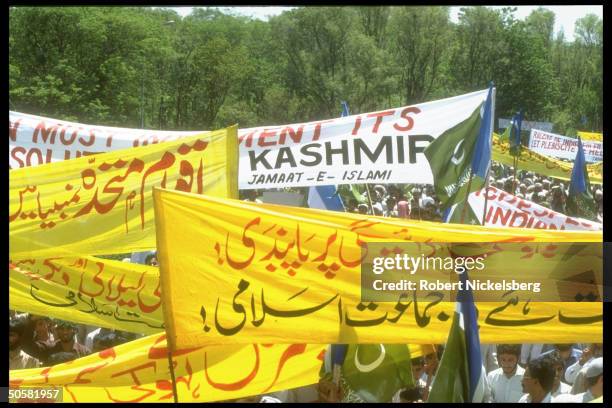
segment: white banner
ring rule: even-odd
[[[429,144],[444,132],[467,119],[486,100],[487,90],[477,92],[418,105],[315,122],[260,128],[246,129],[240,132],[240,151],[239,188],[244,189],[365,183],[434,183],[429,163],[423,152]]]
[[[251,128],[239,130],[240,161],[239,166],[239,189],[259,189],[337,184],[374,183],[433,183],[432,172],[423,151],[430,143],[447,130],[467,119],[486,98],[486,90],[422,104],[308,123]],[[9,163],[11,168],[27,167],[107,151],[173,140],[197,134],[202,131],[181,132],[103,127],[69,122],[9,111]]]
[[[578,139],[568,137],[535,129],[531,129],[529,145],[529,149],[541,154],[557,158],[561,158],[574,161],[576,156],[577,150]],[[603,160],[603,142],[584,140],[582,142],[585,155],[586,162],[598,162]]]
[[[553,124],[550,122],[545,122],[529,121],[523,120],[521,123],[521,131],[527,131],[533,129],[531,128],[536,128],[551,132],[553,128]],[[498,118],[498,128],[503,129],[509,127],[511,123],[511,119],[503,118]]]
[[[537,204],[517,197],[502,190],[489,186],[487,192],[487,210],[485,221],[485,226],[528,228],[562,230],[602,230],[602,224],[579,218],[570,217]],[[485,189],[469,194],[469,204],[482,224],[485,201]]]
[[[9,111],[9,168],[17,168],[35,166],[42,164],[70,159],[88,155],[173,140],[198,134],[203,131],[177,132],[108,127],[83,124]]]

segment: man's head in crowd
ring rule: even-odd
[[[62,343],[70,343],[74,341],[75,331],[75,327],[73,323],[61,320],[56,321],[57,328],[56,329],[57,335],[59,339]]]
[[[419,357],[411,359],[411,365],[413,377],[417,381],[422,375],[424,371],[424,361],[423,357]]]
[[[562,360],[567,360],[571,355],[571,348],[572,350],[571,344],[555,344],[555,349],[559,356]]]
[[[424,369],[425,373],[429,376],[435,375],[436,372],[438,367],[439,361],[439,359],[437,353],[430,353],[424,356]]]
[[[347,210],[349,212],[357,212],[358,202],[355,198],[350,198],[352,199],[349,199]]]
[[[498,363],[504,374],[510,376],[515,374],[520,357],[521,351],[521,344],[501,344],[497,346],[497,357]]]
[[[401,391],[399,396],[400,398],[400,403],[411,403],[422,402],[422,389],[417,386],[405,389]]]
[[[395,205],[397,200],[394,197],[390,196],[389,196],[386,201],[387,208],[389,211],[392,210]]]
[[[49,319],[47,318],[39,318],[35,320],[35,323],[34,328],[38,338],[44,338],[48,337],[49,333]]]
[[[585,377],[585,382],[587,387],[590,391],[592,395],[596,398],[600,397],[603,393],[603,359],[604,358],[600,357],[593,360],[587,365]]]
[[[368,206],[365,204],[359,204],[358,208],[358,212],[361,214],[368,214]]]
[[[19,348],[21,344],[21,338],[23,333],[24,327],[23,322],[17,319],[11,319],[9,322],[9,350],[12,351]]]
[[[148,254],[145,260],[145,264],[147,265],[154,266],[158,266],[158,260],[156,254]]]
[[[598,188],[595,192],[594,197],[595,201],[599,202],[602,201],[603,197],[603,192],[599,189]]]
[[[552,365],[555,372],[553,384],[552,390],[556,390],[560,385],[561,380],[564,374],[564,367],[563,360],[558,352],[556,350],[551,353],[546,355],[545,358],[549,359]]]
[[[529,362],[523,376],[522,382],[523,392],[530,394],[533,402],[539,402],[552,390],[555,374],[554,368],[550,359],[540,357]]]

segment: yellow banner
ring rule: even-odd
[[[182,191],[237,198],[237,127],[234,126],[177,141],[116,151],[28,168],[14,169],[9,172],[9,220],[10,254],[13,259],[38,258],[70,255],[74,253],[93,255],[133,252],[155,248],[155,226],[153,218],[152,187],[159,186]]]
[[[518,163],[518,170],[531,171],[543,175],[564,180],[571,180],[571,175],[574,163],[570,163],[548,157],[537,153],[526,148],[522,148]],[[509,142],[500,140],[500,136],[494,133],[492,147],[492,160],[510,166],[514,166],[513,157],[509,152]],[[590,183],[603,184],[603,162],[586,165],[589,177]]]
[[[288,345],[254,344],[245,346],[225,346],[178,350],[172,354],[179,402],[205,402],[229,400],[294,388],[317,383],[326,345]],[[171,380],[165,334],[157,334],[112,348],[66,363],[51,367],[9,371],[9,387],[52,386],[62,386],[64,402],[173,402],[173,392]]]
[[[9,264],[9,305],[12,309],[89,325],[118,329],[137,333],[152,334],[164,331],[160,292],[159,269],[155,267],[85,256],[39,259],[25,259]]]
[[[577,130],[577,135],[583,139],[584,140],[590,140],[602,142],[603,140],[603,133],[592,132],[578,131]]]
[[[272,205],[258,205],[244,202],[155,189],[154,194],[163,306],[170,348],[179,348],[214,344],[275,343],[444,343],[447,338],[455,305],[434,295],[430,301],[402,298],[395,303],[360,302],[361,243],[369,242],[602,242],[602,232],[513,229],[413,221]],[[501,302],[478,303],[481,341],[488,343],[522,343],[526,341],[557,343],[602,340],[602,306],[601,302],[583,303],[552,303],[521,301],[511,297]],[[538,263],[521,262],[536,269]]]

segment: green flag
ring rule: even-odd
[[[464,216],[463,224],[472,225],[481,225],[481,221],[470,204],[463,201],[458,203],[451,206],[444,215],[443,222],[448,223],[461,223],[461,218],[463,211],[463,207],[467,205]]]
[[[480,105],[469,118],[443,133],[425,149],[424,153],[428,160],[434,177],[434,187],[442,208],[447,208],[466,199],[467,189],[472,170],[472,160],[481,125],[481,118],[480,114],[482,105]],[[470,192],[480,190],[484,185],[484,180],[474,176],[470,188]]]
[[[362,400],[366,402],[391,402],[392,398],[400,389],[414,385],[412,374],[409,347],[405,344],[370,344],[366,345],[350,344],[342,368],[342,376],[348,388],[348,396],[345,395],[345,400],[351,401],[350,394],[355,393],[359,398],[354,400]]]
[[[353,184],[349,186],[351,187],[350,188],[354,198],[356,199],[359,204],[367,204],[368,202],[367,198],[362,195],[359,191],[357,187],[357,185]]]
[[[471,402],[469,399],[469,372],[468,363],[466,355],[466,342],[464,330],[460,326],[460,321],[461,315],[455,312],[447,343],[436,373],[429,395],[427,402],[458,403]]]

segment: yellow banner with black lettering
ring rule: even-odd
[[[603,142],[603,133],[593,132],[577,131],[577,136],[581,137],[584,140],[590,140]]]
[[[177,350],[172,355],[179,402],[206,402],[230,400],[300,387],[316,383],[319,378],[319,372],[324,356],[326,345],[291,344],[287,345],[253,344],[247,345],[208,347]],[[174,402],[165,334],[157,334],[118,346],[66,363],[51,367],[9,371],[9,387],[43,387],[61,386],[63,390],[63,402]]]
[[[542,155],[526,148],[523,148],[518,159],[518,170],[531,171],[543,175],[564,180],[571,180],[571,176],[573,164]],[[494,133],[492,147],[492,160],[510,166],[514,166],[514,157],[509,154],[509,142],[500,139],[500,136]],[[603,161],[598,163],[588,164],[587,169],[590,183],[603,184]]]
[[[116,151],[33,167],[9,170],[9,248],[12,259],[39,258],[70,255],[74,253],[93,255],[134,252],[155,248],[155,225],[153,220],[152,187],[157,186],[201,194],[237,198],[237,127],[233,126],[172,142]]]
[[[567,242],[602,242],[602,232],[511,229],[412,221],[283,206],[263,205],[156,189],[154,195],[163,307],[170,348],[178,348],[217,344],[264,343],[445,343],[455,305],[435,295],[428,301],[400,298],[397,303],[361,302],[360,269],[362,259],[361,246],[367,242]],[[507,301],[477,303],[480,319],[480,339],[485,343],[522,343],[526,341],[557,343],[600,340],[602,335],[602,302],[531,302],[512,298]],[[537,259],[545,257],[543,253],[533,254],[533,262],[519,261],[537,272]],[[566,254],[556,254],[554,259],[558,264]]]
[[[9,305],[11,309],[101,327],[117,329],[135,333],[152,334],[164,331],[160,292],[159,269],[155,267],[86,256],[73,256],[71,257],[19,260],[9,264]]]

